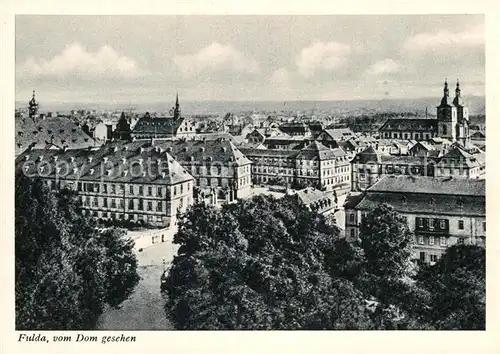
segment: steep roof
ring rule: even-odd
[[[82,149],[100,145],[93,138],[88,135],[78,126],[71,120],[65,117],[57,117],[34,120],[30,118],[15,118],[15,127],[16,133],[15,138],[16,146],[15,148],[16,156],[31,146],[35,149]]]
[[[210,161],[225,164],[235,164],[239,166],[249,164],[251,163],[233,143],[229,141],[196,141],[188,140],[186,141],[179,140],[175,141],[159,141],[155,142],[154,146],[170,154],[178,161],[182,164],[189,162],[189,164],[198,165],[203,165]]]
[[[61,151],[37,149],[25,152],[16,159],[16,169],[19,173],[28,166],[27,173],[36,173],[37,164],[25,165],[25,162],[45,162],[44,177],[53,178],[62,176],[66,179],[72,180],[105,181],[128,183],[175,184],[194,179],[184,168],[167,153],[162,153],[154,149],[139,149],[139,144],[132,145],[128,144],[113,143],[104,145],[100,148],[93,150],[73,150]]]
[[[359,153],[354,157],[353,162],[361,164],[364,164],[370,162],[375,162],[380,163],[381,161],[381,155],[377,153],[373,147],[369,145],[366,149]]]
[[[327,134],[334,140],[346,140],[351,137],[354,136],[354,132],[351,129],[347,128],[338,128],[336,129],[324,129],[323,131]]]
[[[141,134],[152,135],[158,134],[159,135],[175,135],[180,126],[184,122],[185,118],[174,119],[173,117],[141,117],[135,125],[132,133],[135,135]]]
[[[301,149],[297,156],[298,159],[307,159],[311,160],[312,159],[326,160],[335,159],[339,153],[335,153],[332,149],[330,149],[324,145],[317,141],[313,141],[307,146],[305,148]]]
[[[364,197],[364,193],[360,192],[350,192],[347,196],[343,205],[344,209],[351,209],[355,208],[358,204],[363,198]]]
[[[273,149],[269,149],[247,148],[240,148],[240,150],[245,156],[260,157],[274,157],[293,158],[300,152],[296,150]]]
[[[306,205],[316,202],[328,196],[323,192],[319,190],[312,187],[308,187],[297,191],[296,194],[300,201]]]
[[[485,196],[485,180],[477,179],[455,179],[451,177],[438,177],[416,176],[400,176],[390,175],[384,177],[374,184],[368,190],[372,192],[393,192],[410,193],[433,194],[456,195]]]
[[[442,157],[438,163],[438,166],[449,165],[454,165],[456,168],[459,165],[464,165],[470,168],[479,167],[480,163],[476,157],[461,148],[455,145],[451,150]]]

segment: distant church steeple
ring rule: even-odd
[[[449,96],[449,90],[447,80],[445,77],[444,87],[443,92],[444,92],[444,96]]]
[[[35,90],[33,90],[33,94],[32,98],[29,102],[29,116],[30,118],[34,118],[37,116],[38,112],[38,104],[35,99]]]
[[[176,120],[180,118],[180,113],[181,113],[180,109],[178,93],[176,95],[176,100],[173,115],[174,120]]]

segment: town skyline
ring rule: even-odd
[[[29,16],[16,16],[16,101],[24,101],[34,88],[39,92],[44,92],[45,101],[87,102],[148,103],[161,101],[178,91],[183,101],[314,101],[405,99],[437,96],[441,92],[444,78],[452,85],[459,79],[468,97],[484,95],[484,15],[368,16],[91,16],[52,16]]]

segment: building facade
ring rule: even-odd
[[[41,177],[51,189],[67,188],[77,192],[82,204],[82,212],[97,219],[106,220],[119,220],[145,224],[158,227],[167,227],[176,222],[178,216],[183,213],[193,202],[194,179],[170,154],[152,149],[146,144],[115,144],[106,144],[96,150],[44,150],[38,149],[26,151],[16,159],[16,168],[18,173]]]
[[[386,176],[377,183],[362,193],[357,193],[348,197],[344,205],[346,221],[346,238],[353,241],[359,237],[359,228],[364,216],[382,203],[386,203],[390,205],[405,218],[410,230],[414,235],[414,258],[426,262],[435,263],[449,246],[459,243],[470,244],[485,246],[486,228],[485,189],[485,181],[477,179],[462,179],[413,176]]]

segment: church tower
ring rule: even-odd
[[[440,105],[437,108],[437,114],[438,136],[449,140],[453,142],[456,141],[457,135],[457,128],[456,130],[457,122],[457,108],[454,104],[449,94],[449,90],[447,80],[445,79],[443,94]]]
[[[33,90],[33,94],[32,98],[29,102],[29,117],[32,118],[36,118],[38,115],[38,104],[35,99],[35,90]]]
[[[455,92],[455,97],[452,104],[456,107],[457,113],[456,138],[460,142],[464,145],[469,141],[469,116],[468,107],[464,103],[461,93],[460,84],[458,80],[457,81]]]

